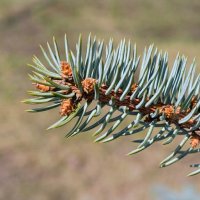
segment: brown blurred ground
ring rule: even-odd
[[[1,127],[0,132],[1,137],[0,148],[0,199],[19,200],[80,200],[102,200],[106,199],[125,200],[155,199],[152,189],[154,185],[163,184],[177,190],[190,183],[200,192],[200,177],[188,178],[184,175],[191,171],[188,164],[200,162],[199,155],[192,156],[174,165],[164,169],[159,169],[159,162],[171,152],[173,146],[163,147],[158,144],[146,151],[131,157],[123,156],[135,147],[130,142],[132,138],[124,138],[108,144],[94,144],[89,134],[80,136],[69,140],[64,139],[62,133],[66,132],[67,127],[52,131],[44,130],[59,117],[57,110],[49,113],[42,113],[35,115],[23,112],[30,107],[19,102],[27,97],[26,91],[32,87],[27,75],[32,70],[25,65],[30,62],[33,53],[41,57],[41,53],[38,46],[40,44],[45,45],[45,41],[51,41],[53,35],[55,35],[62,49],[63,37],[66,32],[72,48],[80,32],[85,40],[89,32],[106,41],[112,36],[117,43],[121,38],[130,38],[132,42],[136,42],[141,54],[144,46],[154,42],[159,49],[167,50],[172,62],[178,51],[188,56],[189,64],[196,55],[198,72],[200,69],[200,59],[199,55],[200,49],[200,0],[190,1],[185,0],[179,1],[172,0],[168,1],[121,0],[100,0],[96,1],[88,0],[74,1],[70,0],[44,1],[32,0],[28,1],[22,0],[0,0],[0,82],[1,86],[0,91],[0,123]]]

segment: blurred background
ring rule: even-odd
[[[159,169],[159,162],[171,152],[174,145],[165,147],[160,144],[156,144],[146,151],[134,156],[128,157],[124,155],[134,148],[130,138],[121,139],[107,144],[94,144],[90,134],[84,135],[67,140],[62,136],[70,126],[51,131],[44,130],[58,118],[59,114],[57,110],[47,113],[31,114],[24,112],[31,106],[22,104],[21,100],[28,97],[25,91],[33,89],[27,75],[31,70],[26,64],[32,62],[32,56],[37,55],[40,59],[42,55],[39,48],[39,44],[46,45],[46,41],[51,42],[54,35],[57,39],[59,45],[63,50],[63,39],[66,32],[72,50],[80,32],[82,33],[84,44],[89,33],[107,41],[110,37],[114,37],[115,45],[122,37],[137,43],[141,55],[144,48],[153,42],[158,48],[169,51],[170,62],[172,62],[178,52],[185,54],[188,58],[188,67],[195,56],[199,72],[200,70],[200,0],[189,1],[185,0],[131,0],[76,0],[0,0],[0,89],[0,133],[1,137],[0,144],[0,199],[19,200],[102,200],[106,199],[125,200],[137,200],[162,199],[171,193],[171,199],[183,199],[182,192],[189,187],[189,197],[184,199],[197,199],[200,194],[200,175],[189,178],[185,175],[192,171],[189,165],[200,161],[198,154],[191,156],[176,164],[163,169]],[[158,189],[158,185],[165,188]]]

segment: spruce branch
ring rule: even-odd
[[[96,137],[95,142],[109,142],[123,136],[128,136],[145,131],[146,135],[140,140],[133,141],[139,143],[138,147],[127,155],[138,153],[150,146],[155,142],[163,141],[163,145],[171,144],[177,138],[183,138],[172,153],[160,163],[160,167],[166,167],[180,160],[190,154],[199,153],[198,147],[200,143],[200,74],[196,74],[196,65],[194,60],[188,69],[187,64],[187,59],[183,56],[177,55],[177,56],[170,71],[169,69],[167,52],[158,51],[151,45],[144,50],[142,57],[138,56],[136,45],[132,47],[130,41],[127,44],[124,38],[115,48],[111,39],[104,49],[104,42],[99,40],[93,39],[89,34],[85,56],[82,51],[82,39],[80,35],[75,52],[70,50],[66,35],[64,39],[65,53],[65,58],[61,59],[55,38],[53,38],[53,48],[47,42],[47,50],[40,46],[47,64],[43,64],[35,55],[33,58],[33,63],[31,66],[34,71],[29,77],[37,90],[27,92],[35,98],[23,100],[25,103],[34,104],[48,104],[48,105],[28,110],[30,112],[39,112],[49,110],[57,107],[61,117],[59,120],[48,128],[49,129],[61,127],[76,118],[73,129],[64,136],[71,137],[100,126],[92,135]],[[133,121],[127,126],[117,132],[116,130],[128,116],[133,116]],[[102,115],[101,112],[104,106],[109,106],[108,112],[102,117],[92,122],[92,119]],[[96,104],[94,108],[88,111],[92,101]],[[200,173],[199,169],[188,175],[195,175]],[[112,125],[106,132],[104,130],[110,122]],[[114,114],[119,110],[121,114],[114,118]],[[140,75],[136,78],[136,72]],[[161,128],[157,133],[157,128]]]

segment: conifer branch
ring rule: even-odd
[[[49,129],[60,127],[66,124],[73,119],[77,119],[72,129],[64,136],[69,137],[100,127],[92,134],[96,137],[95,142],[108,142],[124,136],[128,136],[145,131],[146,133],[145,137],[134,142],[140,143],[137,148],[127,155],[138,153],[150,146],[155,142],[162,141],[164,145],[170,144],[177,138],[182,137],[182,140],[171,154],[160,163],[160,167],[165,167],[176,162],[190,154],[199,153],[198,147],[200,143],[200,74],[197,75],[195,70],[196,66],[195,61],[190,65],[189,70],[186,65],[187,59],[183,56],[177,55],[173,65],[171,71],[169,69],[167,52],[162,53],[150,45],[149,48],[145,48],[142,58],[137,55],[136,45],[132,48],[131,43],[122,40],[115,49],[112,40],[109,41],[104,50],[104,45],[103,41],[92,40],[89,34],[85,56],[82,51],[82,40],[81,35],[76,46],[76,51],[72,52],[68,45],[67,37],[64,38],[65,54],[65,59],[61,59],[55,38],[53,38],[53,48],[47,42],[47,50],[41,47],[44,57],[48,61],[44,65],[35,55],[33,58],[33,65],[30,65],[34,70],[33,74],[29,76],[34,85],[37,90],[27,92],[36,98],[23,100],[25,103],[34,104],[49,104],[45,106],[28,110],[30,112],[39,112],[49,110],[58,107],[61,117],[59,120],[48,128]],[[128,116],[134,116],[132,122],[121,130],[117,132],[116,130]],[[92,123],[92,119],[100,116],[104,105],[109,106],[109,110],[103,117]],[[92,110],[88,111],[89,107],[93,101],[97,104]],[[107,131],[103,131],[109,123],[114,123]],[[120,115],[116,117],[112,117],[116,111],[121,111]],[[200,173],[199,169],[188,175],[195,175]],[[161,131],[155,132],[156,127],[159,127]],[[136,72],[139,72],[139,77],[136,77]]]

